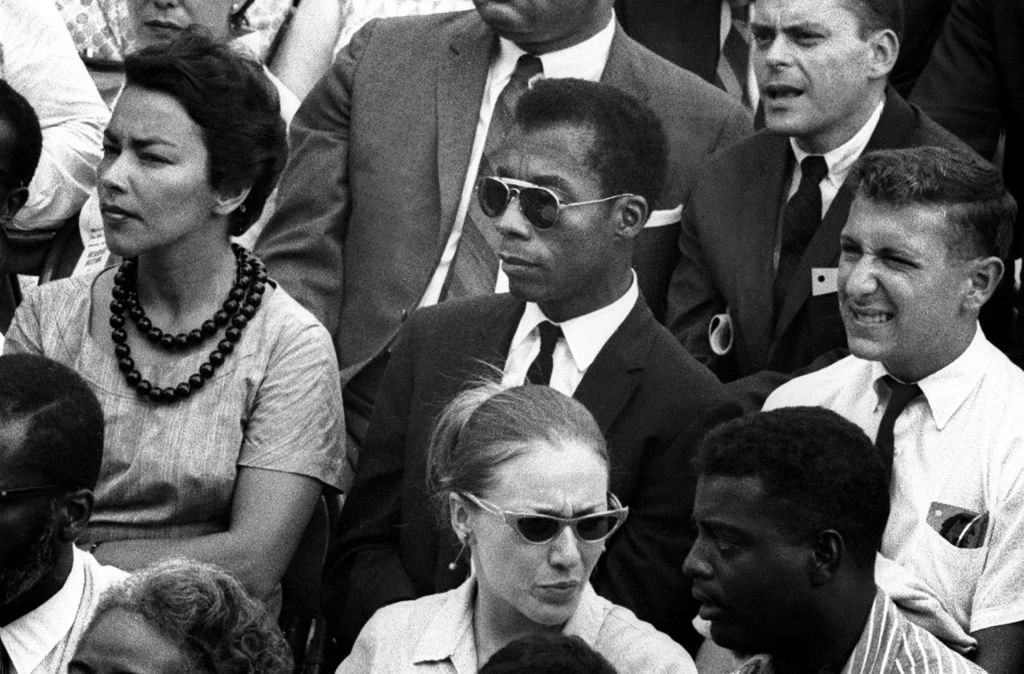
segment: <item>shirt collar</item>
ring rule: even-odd
[[[599,81],[607,62],[615,32],[616,22],[614,12],[607,25],[597,33],[584,41],[560,50],[538,55],[543,65],[543,76],[549,78],[575,78],[593,81]],[[492,73],[496,81],[504,81],[510,78],[520,56],[527,53],[513,42],[499,36],[500,49],[497,58],[492,66]]]
[[[82,558],[85,553],[73,547],[73,562],[71,572],[62,587],[44,603],[32,611],[5,626],[0,628],[0,637],[17,672],[33,672],[49,653],[56,647],[72,628],[77,615],[85,584],[84,562]]]
[[[561,327],[568,350],[578,370],[585,372],[593,362],[602,348],[625,320],[639,298],[638,284],[635,272],[632,272],[632,282],[626,293],[612,303],[587,314],[559,323],[552,321]],[[510,350],[514,349],[529,337],[540,323],[552,320],[547,317],[536,303],[528,302],[510,345]]]
[[[847,141],[841,145],[827,152],[823,156],[829,171],[827,179],[837,189],[842,186],[851,167],[864,151],[881,117],[885,102],[883,97],[865,124]],[[809,153],[799,148],[794,138],[790,137],[790,143],[798,165]]]
[[[430,621],[416,645],[413,654],[413,664],[426,662],[451,661],[457,672],[475,672],[477,669],[475,640],[473,630],[473,614],[476,589],[476,579],[471,575],[465,582],[447,594],[443,605]]]
[[[953,415],[980,384],[989,363],[989,354],[986,348],[986,341],[980,328],[976,325],[974,337],[969,345],[960,356],[943,368],[917,382],[923,393],[938,429],[942,430]],[[872,361],[872,380],[881,405],[883,385],[879,381],[889,373],[880,361]]]

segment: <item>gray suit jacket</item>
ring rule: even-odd
[[[274,278],[325,324],[333,336],[344,381],[390,344],[405,316],[416,307],[436,267],[451,230],[465,178],[489,65],[498,38],[474,11],[371,22],[359,32],[301,106],[290,129],[291,154],[280,185],[276,211],[256,245]],[[718,147],[750,131],[746,113],[724,93],[653,54],[617,29],[602,79],[642,99],[661,116],[669,138],[671,176],[657,207],[672,208],[680,204],[705,158]],[[668,282],[677,257],[674,243],[679,227],[648,228],[639,238],[634,259],[643,292],[657,312],[664,305]]]

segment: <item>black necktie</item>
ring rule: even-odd
[[[13,668],[6,649],[0,640],[0,674],[10,674]]]
[[[455,255],[441,294],[442,299],[472,296],[493,293],[499,263],[495,252],[500,242],[500,236],[493,224],[481,211],[474,191],[471,196]],[[529,86],[530,79],[543,72],[541,60],[534,55],[524,54],[519,59],[510,80],[502,90],[494,106],[476,179],[494,174],[492,156],[500,148],[511,129],[515,104]]]
[[[797,190],[786,204],[783,215],[782,232],[779,262],[774,285],[774,302],[776,313],[780,307],[790,281],[808,244],[821,223],[822,202],[819,184],[828,173],[828,167],[823,157],[819,155],[809,155],[801,161],[801,179]]]
[[[562,335],[562,331],[560,327],[548,321],[544,321],[538,325],[540,336],[540,349],[537,356],[528,369],[526,377],[527,382],[534,384],[549,385],[553,367],[553,354],[557,341]]]
[[[881,380],[890,391],[890,396],[878,429],[875,442],[891,478],[894,453],[894,427],[896,420],[908,404],[923,393],[918,384],[905,384],[888,375]]]

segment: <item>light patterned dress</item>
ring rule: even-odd
[[[89,335],[91,289],[97,275],[67,279],[33,288],[19,308],[6,338],[5,353],[22,351],[45,355],[73,368],[87,380],[103,407],[106,425],[103,459],[94,509],[86,539],[106,541],[142,538],[182,538],[225,531],[228,527],[233,493],[239,467],[244,466],[309,476],[335,488],[343,487],[344,467],[342,406],[335,354],[329,334],[318,321],[279,287],[266,295],[263,304],[216,375],[188,399],[169,405],[156,405],[137,395],[118,369],[110,334]],[[136,363],[142,377],[166,387],[187,379],[206,358],[211,346],[182,354],[172,365]],[[132,340],[139,336],[134,325],[127,325]],[[106,303],[94,310],[107,312]]]

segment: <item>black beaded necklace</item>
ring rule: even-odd
[[[211,319],[204,321],[201,326],[186,333],[169,334],[152,325],[139,301],[136,288],[137,263],[135,259],[124,260],[115,275],[112,292],[110,325],[113,329],[111,334],[119,369],[124,373],[126,382],[141,396],[148,397],[153,403],[172,403],[186,398],[203,386],[206,380],[212,378],[241,337],[243,330],[259,309],[266,288],[267,276],[265,267],[260,259],[237,244],[231,244],[236,260],[236,275],[234,284],[222,306]],[[139,331],[148,341],[168,351],[185,350],[198,346],[224,328],[224,337],[194,375],[176,386],[162,388],[143,378],[135,366],[127,340],[124,315],[125,310]]]

